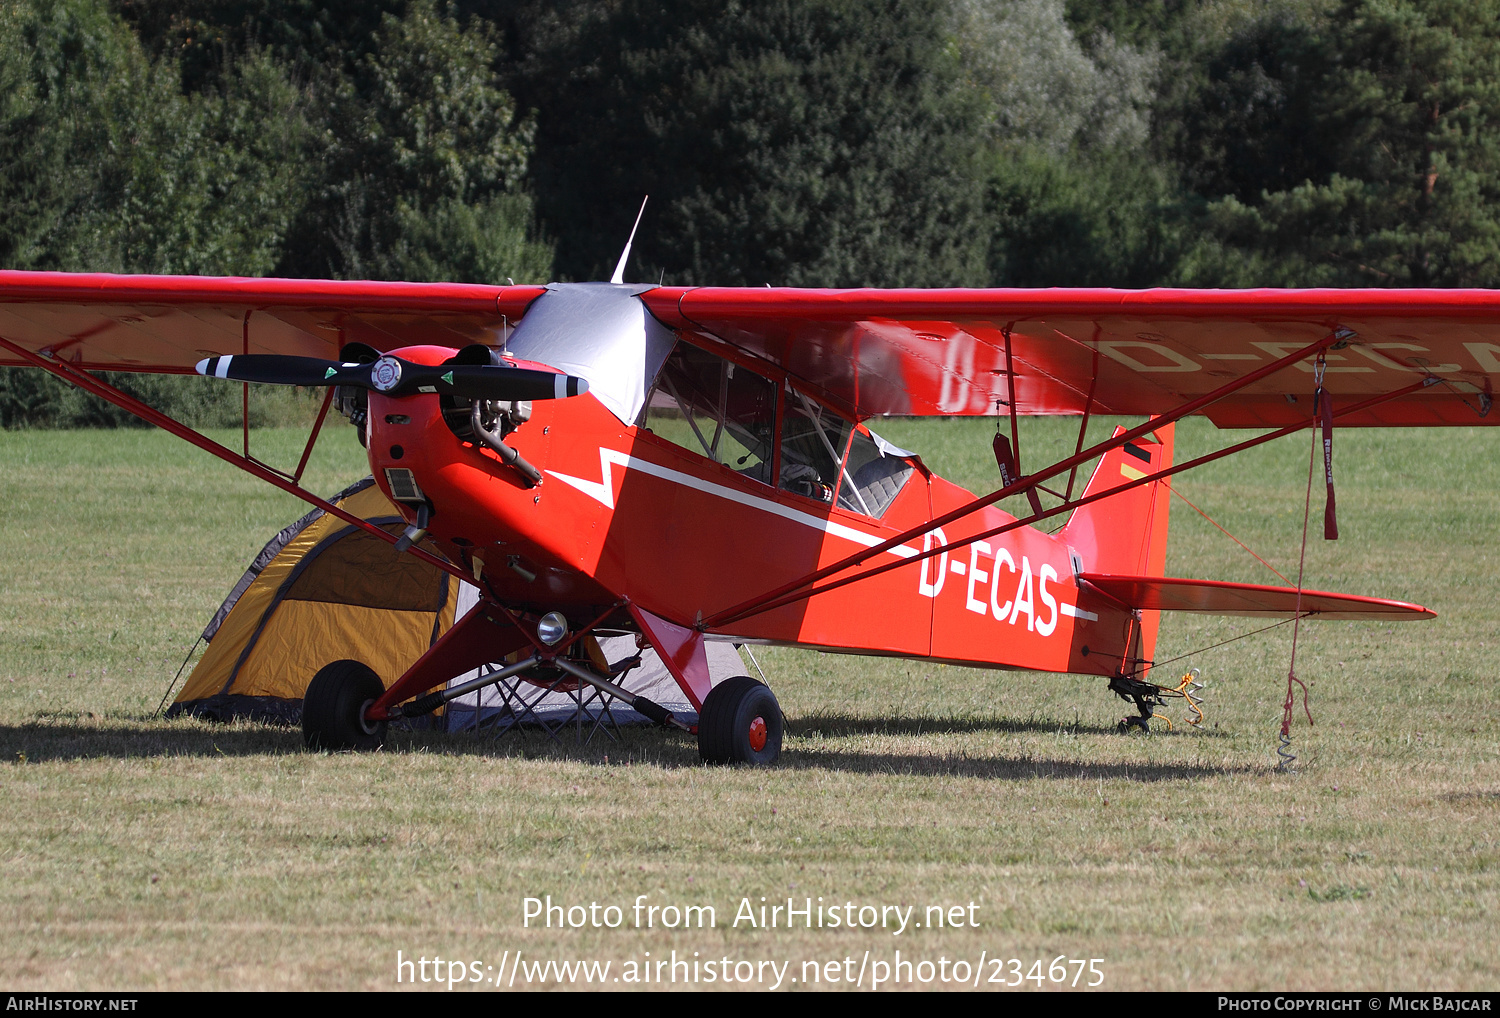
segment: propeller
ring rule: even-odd
[[[580,377],[540,370],[489,364],[467,364],[419,365],[388,354],[368,363],[328,361],[316,358],[262,354],[212,356],[196,363],[195,370],[201,375],[238,381],[307,386],[353,386],[396,397],[428,392],[473,399],[516,401],[566,398],[588,392],[588,382]]]

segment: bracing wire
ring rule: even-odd
[[[1295,621],[1295,617],[1281,620],[1270,625],[1242,634],[1234,636],[1220,642],[1196,649],[1167,660],[1150,662],[1153,668],[1159,668],[1213,649],[1272,630],[1291,623]]]
[[[747,644],[738,645],[738,649],[744,650],[761,677],[763,683],[769,685],[764,672],[755,656]]]
[[[1280,572],[1265,559],[1221,525],[1174,487],[1170,487],[1169,490],[1215,527],[1241,547],[1284,582],[1291,583],[1290,579]]]

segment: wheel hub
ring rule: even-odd
[[[757,715],[750,723],[748,735],[751,749],[757,753],[763,751],[767,743],[768,733],[766,722],[762,716]]]
[[[370,721],[368,717],[368,713],[375,703],[375,699],[372,698],[365,701],[361,707],[359,712],[358,719],[359,725],[366,735],[375,735],[379,730],[379,723]]]

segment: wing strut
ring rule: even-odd
[[[231,450],[83,370],[62,360],[43,357],[0,336],[0,347],[84,390],[108,401],[148,423],[179,437],[227,462],[392,545],[398,542],[398,537],[304,489],[297,481],[266,465]],[[408,553],[458,578],[468,580],[468,573],[446,560],[416,547],[409,547]]]
[[[1099,373],[1099,354],[1097,342],[1100,330],[1096,326],[1095,341],[1093,345],[1092,377],[1081,420],[1075,452],[1075,460],[1082,449],[1093,408]],[[1067,502],[1071,500],[1080,463],[1076,462],[1070,469],[1067,488],[1063,501]]]
[[[1011,435],[1011,452],[1010,459],[1018,479],[1025,477],[1020,472],[1018,416],[1018,405],[1012,349],[1012,325],[1007,325],[1003,331],[1008,403]],[[1032,484],[1025,492],[1033,512],[1038,514],[1043,510],[1037,489],[1038,485]],[[997,442],[997,459],[1002,454]],[[1011,483],[1002,477],[1003,483]]]
[[[1170,411],[1029,475],[938,517],[755,598],[729,608],[703,620],[699,628],[716,628],[789,602],[781,599],[835,573],[843,572],[912,539],[917,538],[1008,497],[1034,489],[1037,484],[1166,425],[1197,412],[1231,394],[1323,351],[1342,338],[1338,331]],[[1024,525],[1082,505],[1081,500],[1047,512],[1039,512],[1016,525]],[[966,539],[954,548],[991,536],[993,532]],[[1304,421],[1277,434],[1288,434],[1309,425]],[[897,564],[904,564],[939,553],[934,550],[913,559],[903,559]],[[1425,380],[1400,392],[1404,394],[1431,383]],[[1182,469],[1178,467],[1161,474],[1147,476],[1146,482]],[[885,570],[883,566],[858,575],[862,578]],[[809,591],[789,600],[799,600],[811,595]],[[1384,395],[1373,402],[1380,402],[1392,397]],[[847,579],[822,590],[847,583]],[[1360,409],[1373,404],[1368,400]]]

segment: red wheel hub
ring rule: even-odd
[[[750,722],[748,735],[751,749],[757,753],[763,751],[766,745],[768,735],[766,722],[762,716],[757,716]]]

